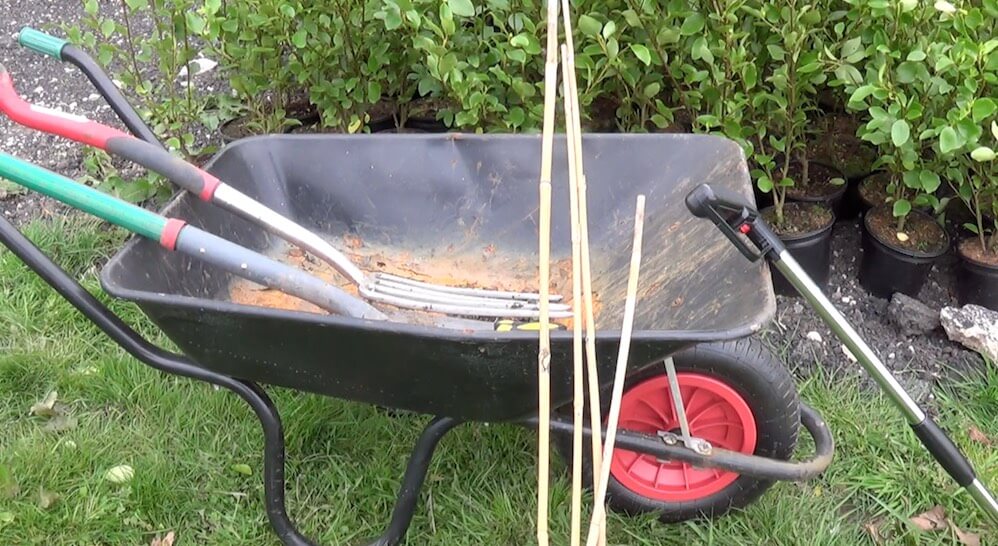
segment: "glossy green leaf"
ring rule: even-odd
[[[617,28],[615,22],[611,20],[606,23],[602,30],[602,35],[604,39],[608,39],[612,37],[616,32]]]
[[[904,199],[900,199],[894,203],[893,208],[893,217],[903,217],[910,213],[912,207],[909,201]]]
[[[651,56],[650,52],[646,46],[639,44],[632,44],[630,48],[637,58],[642,61],[646,65],[651,65]]]
[[[947,126],[941,132],[939,136],[940,151],[945,154],[949,153],[961,147],[963,143],[955,130],[951,127]]]
[[[932,171],[928,170],[922,170],[919,176],[921,187],[926,193],[932,194],[941,186],[941,180],[939,175]]]
[[[588,15],[581,15],[578,20],[578,28],[584,35],[592,37],[599,35],[603,25],[596,19]]]
[[[975,99],[972,108],[972,117],[975,122],[979,123],[994,114],[998,107],[994,99],[987,97]]]
[[[689,36],[701,32],[705,25],[705,19],[700,13],[693,13],[685,19],[680,29],[681,35]]]
[[[996,153],[991,147],[982,146],[977,148],[971,152],[971,156],[975,161],[982,162],[986,162],[994,160],[996,157]]]
[[[471,0],[447,0],[451,10],[454,15],[462,17],[473,17],[475,14],[475,8]]]
[[[909,141],[910,135],[910,125],[904,120],[896,120],[891,127],[891,137],[893,144],[897,147],[901,147]]]

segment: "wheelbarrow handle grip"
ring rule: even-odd
[[[74,65],[86,76],[132,134],[149,143],[163,148],[156,135],[137,113],[112,80],[96,61],[88,54],[67,40],[46,34],[30,27],[23,27],[18,36],[18,43],[22,46],[37,52]]]
[[[43,168],[18,159],[0,151],[0,176],[25,187],[48,196],[140,235],[159,241],[167,227],[167,219],[140,207],[124,202],[93,188],[83,185]]]
[[[0,65],[0,111],[19,124],[101,149],[134,162],[169,179],[180,187],[189,191],[206,201],[210,201],[220,182],[217,178],[177,157],[160,147],[132,136],[119,130],[82,117],[44,108],[28,103],[17,94],[10,74]]]
[[[65,46],[70,43],[67,40],[55,37],[30,27],[23,27],[18,35],[18,42],[21,46],[42,54],[49,56],[58,60],[63,60],[62,53]]]
[[[701,218],[708,218],[711,210],[719,208],[731,211],[738,211],[742,209],[754,210],[754,206],[743,197],[725,188],[719,188],[706,184],[701,184],[688,194],[685,200],[687,207],[694,216]]]

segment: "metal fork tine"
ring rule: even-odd
[[[410,298],[403,298],[375,292],[366,295],[372,300],[403,308],[461,316],[472,317],[511,318],[539,318],[539,310],[526,308],[516,309],[461,305],[415,301]],[[569,318],[572,314],[568,311],[552,311],[549,315],[551,319]]]
[[[534,301],[539,301],[539,294],[474,288],[439,285],[416,280],[385,273],[378,273],[373,276],[376,282],[383,280],[405,285],[418,287],[443,293],[484,297],[491,299],[516,299]],[[555,302],[563,300],[561,295],[552,295],[548,301]]]
[[[539,304],[533,301],[477,297],[443,293],[409,286],[377,283],[368,292],[377,293],[424,302],[474,306],[507,309],[539,309]],[[551,305],[551,310],[564,311],[571,309],[567,304],[557,303]]]

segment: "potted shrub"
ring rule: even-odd
[[[759,189],[772,196],[772,204],[760,211],[791,253],[819,286],[824,287],[829,279],[831,256],[831,238],[835,217],[832,201],[844,191],[844,181],[834,169],[812,165],[807,154],[807,130],[810,115],[817,111],[818,87],[826,78],[819,55],[823,48],[823,16],[816,6],[797,0],[790,0],[779,5],[767,4],[756,12],[756,28],[761,37],[758,42],[765,45],[766,70],[760,90],[753,102],[759,106],[752,111],[758,119],[753,174]],[[778,294],[796,295],[796,291],[779,272],[773,272],[774,288]]]
[[[301,125],[301,119],[311,115],[307,108],[302,108],[296,98],[299,94],[290,62],[294,54],[294,45],[301,37],[296,18],[301,8],[300,3],[278,3],[256,0],[223,4],[206,3],[205,8],[205,36],[212,54],[219,62],[220,68],[228,77],[233,96],[240,104],[227,110],[233,115],[218,127],[222,140],[228,142],[256,134],[283,133],[291,127]]]
[[[958,171],[962,176],[956,188],[957,194],[973,215],[974,221],[963,225],[974,236],[965,238],[957,244],[957,254],[960,259],[957,277],[957,297],[961,305],[971,303],[998,310],[998,171],[995,147],[982,145],[973,149]],[[992,121],[990,129],[998,143],[998,122]]]
[[[862,219],[863,251],[858,278],[866,290],[877,297],[888,298],[897,291],[916,297],[933,265],[950,247],[949,237],[932,213],[942,211],[947,203],[936,196],[942,180],[930,155],[931,144],[940,129],[940,119],[952,98],[952,64],[946,61],[953,45],[949,22],[941,19],[938,9],[915,2],[888,3],[859,2],[851,7],[848,18],[855,26],[853,36],[841,42],[836,77],[849,94],[849,109],[866,113],[867,121],[860,129],[860,137],[878,147],[881,156],[873,166],[889,173],[869,180],[867,185],[881,181],[888,200],[868,210]]]
[[[992,38],[994,27],[977,25],[973,13],[952,14],[961,24],[954,28],[959,31],[960,47],[953,49],[949,55],[956,80],[954,98],[938,133],[936,152],[941,159],[950,159],[947,180],[969,213],[963,226],[972,236],[963,238],[956,246],[958,261],[956,290],[960,305],[972,303],[998,310],[998,162],[995,151],[998,147],[998,39]]]

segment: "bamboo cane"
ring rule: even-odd
[[[582,454],[583,444],[584,382],[582,331],[582,304],[580,266],[581,241],[579,228],[578,183],[574,127],[571,121],[572,105],[568,70],[566,45],[562,44],[561,49],[564,104],[566,119],[566,136],[569,182],[572,259],[573,321],[573,444],[570,542],[572,546],[579,546],[581,541]]]
[[[609,462],[614,446],[629,352],[633,325],[633,319],[636,303],[638,279],[641,257],[641,249],[643,230],[645,196],[640,194],[637,198],[632,255],[626,295],[624,315],[608,419],[606,442],[603,447],[603,459],[608,463],[603,465],[597,482],[593,513],[586,546],[595,546],[599,538],[600,522],[604,521],[606,511],[605,500],[610,470]]]
[[[548,497],[549,489],[548,478],[550,462],[550,362],[551,358],[549,317],[550,263],[551,186],[554,120],[555,115],[558,53],[557,18],[558,6],[555,0],[548,0],[547,11],[547,56],[545,68],[545,91],[541,167],[539,182],[539,289],[540,303],[539,316],[538,389],[539,393],[538,416],[539,421],[538,434],[538,486],[537,531],[538,546],[548,546]]]
[[[568,80],[570,91],[566,94],[571,100],[571,115],[566,114],[569,124],[574,127],[572,143],[575,149],[574,155],[576,163],[577,185],[572,186],[578,195],[580,236],[581,240],[582,286],[584,314],[585,319],[584,330],[590,413],[590,423],[593,430],[598,430],[602,424],[602,412],[595,340],[596,333],[591,272],[587,203],[587,188],[582,147],[581,116],[576,73],[575,68],[573,30],[570,18],[570,9],[568,0],[562,0],[562,8],[565,30],[565,44],[568,51],[567,59],[563,62],[568,65]],[[602,440],[599,434],[591,434],[593,477],[600,475],[600,469],[602,465]],[[605,519],[599,522],[600,528],[598,546],[606,545]]]

